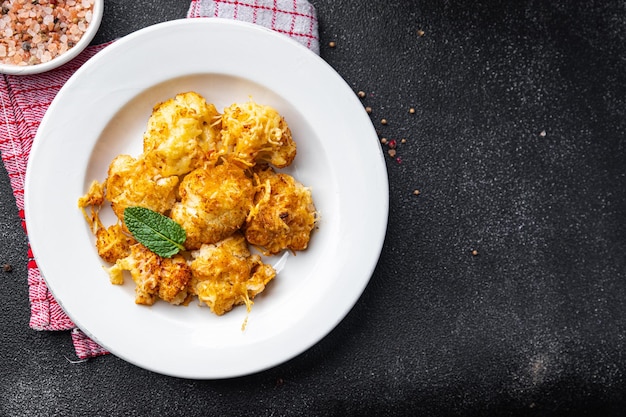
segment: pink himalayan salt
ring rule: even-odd
[[[0,2],[0,63],[18,65],[33,65],[49,61],[70,49],[78,42],[87,29],[92,19],[94,0],[68,1],[54,0],[5,0]]]

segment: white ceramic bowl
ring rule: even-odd
[[[93,14],[92,19],[86,31],[76,45],[64,53],[47,62],[33,65],[22,66],[0,63],[0,73],[14,75],[25,75],[36,74],[48,71],[58,67],[70,61],[83,51],[90,43],[99,28],[102,18],[104,7],[104,0],[94,0]]]

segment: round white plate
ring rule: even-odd
[[[357,301],[369,281],[380,254],[386,230],[388,210],[388,180],[383,156],[375,131],[359,99],[337,73],[317,55],[287,37],[256,25],[218,19],[187,19],[158,24],[122,38],[92,58],[62,88],[42,120],[31,153],[26,177],[25,202],[29,237],[38,265],[53,295],[80,329],[114,354],[141,367],[167,375],[205,379],[234,377],[261,371],[293,358],[319,341],[341,321]],[[249,100],[273,106],[286,118],[299,149],[293,165],[285,170],[311,189],[322,220],[306,251],[267,261],[278,267],[278,276],[254,302],[245,331],[241,327],[246,315],[246,307],[238,307],[220,318],[195,302],[186,307],[173,306],[161,301],[150,307],[134,304],[134,283],[129,278],[124,286],[112,286],[95,249],[93,237],[76,203],[93,179],[104,180],[109,163],[118,153],[141,154],[142,134],[153,105],[190,89],[199,93],[220,110],[235,102]]]

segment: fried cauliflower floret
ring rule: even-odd
[[[104,185],[94,179],[90,185],[88,192],[78,199],[78,206],[81,210],[93,233],[98,229],[99,223],[98,212],[104,201],[105,196]],[[91,207],[89,215],[86,210],[87,207]]]
[[[96,247],[100,257],[107,262],[114,263],[119,259],[126,257],[130,254],[130,247],[137,242],[124,231],[122,226],[119,222],[106,228],[100,227],[96,232]]]
[[[135,300],[136,304],[153,305],[159,298],[172,304],[178,305],[188,301],[188,286],[191,280],[192,272],[186,261],[180,254],[170,258],[163,258],[151,251],[141,244],[136,244],[130,247],[130,253],[127,257],[118,259],[114,266],[108,270],[112,284],[123,284],[123,270],[129,271],[136,286],[135,290],[136,296]]]
[[[170,217],[184,228],[187,234],[185,245],[188,250],[198,249],[204,243],[210,244],[215,243],[229,236],[242,226],[252,205],[255,191],[251,178],[247,176],[243,169],[232,163],[225,162],[217,166],[210,166],[192,171],[182,181],[179,188],[180,200],[172,208]]]
[[[204,98],[194,92],[180,93],[173,98],[155,106],[149,119],[143,139],[145,159],[152,165],[158,168],[163,176],[184,175],[203,165],[214,151],[219,135],[221,123],[221,117],[214,105],[206,102]]]
[[[276,173],[271,169],[266,169],[258,172],[259,185],[255,199],[255,205],[251,210],[244,226],[246,239],[250,244],[260,247],[268,255],[279,253],[285,249],[297,251],[306,249],[317,220],[317,213],[313,201],[310,189],[305,187],[291,176],[283,173]]]
[[[259,255],[251,255],[244,238],[239,232],[232,236],[213,245],[202,245],[199,250],[192,252],[193,259],[190,263],[192,272],[191,291],[217,315],[222,315],[238,305],[246,304],[249,312],[254,297],[263,291],[268,283],[275,277],[276,273],[272,266],[263,263]]]
[[[251,167],[257,163],[268,163],[278,168],[282,168],[291,164],[296,154],[296,145],[292,138],[291,132],[284,118],[272,107],[250,101],[242,104],[235,103],[223,110],[222,121],[221,140],[218,149],[221,154],[229,154]]]
[[[78,200],[78,207],[83,208],[90,206],[102,206],[104,199],[104,185],[100,183],[95,179],[90,185],[88,192]]]
[[[162,177],[157,168],[147,164],[142,158],[136,159],[128,155],[119,155],[110,163],[106,185],[106,199],[110,201],[113,210],[119,219],[123,221],[123,212],[126,207],[139,206],[164,214],[169,211],[176,200],[179,181],[177,176]]]

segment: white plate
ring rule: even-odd
[[[383,155],[371,122],[354,92],[326,62],[293,40],[259,26],[220,19],[189,19],[169,22],[146,28],[115,42],[86,63],[61,90],[44,117],[33,146],[27,171],[25,202],[30,241],[39,266],[52,293],[79,328],[117,356],[146,369],[174,376],[204,379],[234,377],[261,371],[290,359],[317,343],[345,317],[365,289],[378,259],[386,230],[388,210],[388,181]],[[129,278],[124,286],[111,286],[77,202],[93,179],[104,180],[109,162],[120,153],[140,154],[144,127],[153,105],[188,90],[197,91],[221,110],[229,104],[250,99],[273,106],[287,119],[298,147],[297,159],[287,171],[311,188],[322,219],[307,251],[286,258],[275,280],[256,298],[245,331],[240,328],[247,312],[241,306],[219,318],[194,302],[187,307],[173,306],[161,301],[150,307],[134,305],[134,285]]]

